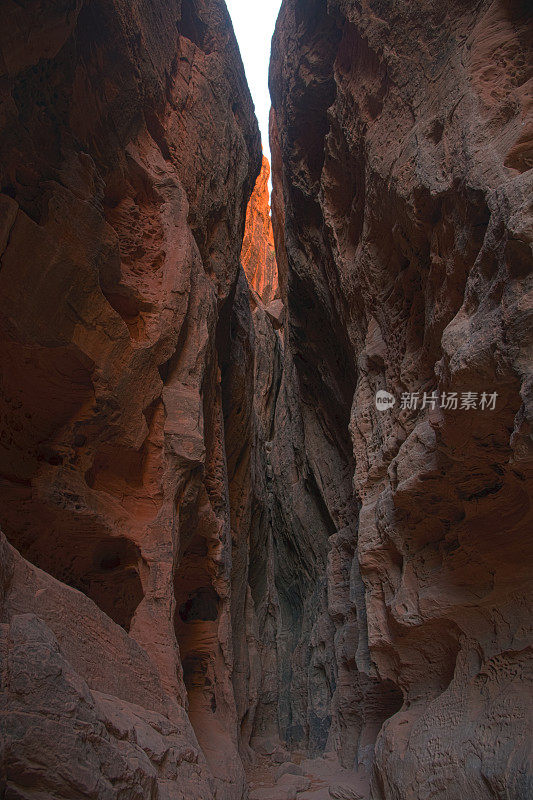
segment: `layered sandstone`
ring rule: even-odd
[[[142,2],[65,0],[32,6],[4,3],[1,48],[3,110],[0,127],[2,437],[0,499],[0,525],[12,546],[2,578],[2,679],[1,756],[3,787],[12,797],[26,797],[26,788],[56,797],[87,796],[110,797],[241,798],[245,790],[233,683],[230,503],[223,417],[221,365],[229,339],[216,335],[237,288],[246,206],[261,165],[259,132],[229,16],[222,0],[157,0]]]
[[[315,742],[317,696],[331,714],[322,716],[319,746],[336,750],[345,766],[372,777],[372,798],[527,798],[532,785],[527,741],[531,740],[531,411],[531,121],[528,93],[531,87],[531,20],[524,3],[487,0],[479,4],[397,3],[284,0],[274,39],[271,70],[274,229],[282,293],[288,312],[285,359],[295,373],[302,424],[298,459],[312,468],[305,487],[320,499],[322,525],[313,528],[314,564],[327,581],[322,602],[318,582],[303,592],[305,612],[296,607],[296,622],[283,621],[276,635],[292,650],[286,680],[292,681],[291,718],[302,727],[283,725],[282,735],[310,746]],[[280,553],[281,585],[300,587],[311,542],[288,528],[285,550]],[[477,409],[400,408],[401,393],[478,392]],[[391,411],[378,411],[373,400],[377,390],[388,390],[398,399]],[[479,407],[482,392],[499,392],[494,412]],[[300,658],[309,667],[302,692]],[[302,633],[296,645],[289,632],[298,625]]]

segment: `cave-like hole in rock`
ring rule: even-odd
[[[44,568],[60,580],[88,596],[106,614],[117,624],[128,631],[135,611],[144,596],[139,573],[140,551],[133,543],[123,537],[117,538],[93,539],[89,536],[77,542],[71,549],[63,548],[60,559],[55,552],[54,563],[48,563]],[[41,559],[33,559],[34,563],[38,563]]]
[[[139,573],[140,552],[136,545],[124,538],[117,538],[98,542],[94,549],[92,566],[70,583],[85,593],[116,623],[128,631],[136,609],[143,598],[143,591]]]
[[[217,619],[218,615],[218,594],[210,587],[201,587],[180,606],[179,613],[180,617],[184,622],[189,623],[196,620],[213,621]]]
[[[107,615],[125,630],[129,631],[134,614],[144,595],[139,570],[141,555],[137,546],[123,537],[112,537],[97,533],[88,526],[83,530],[71,531],[71,536],[58,538],[39,537],[30,542],[14,541],[25,558],[60,581],[85,594]]]

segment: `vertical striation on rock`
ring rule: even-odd
[[[531,740],[531,485],[531,271],[531,15],[525,3],[487,0],[478,4],[407,3],[284,0],[273,41],[271,69],[274,232],[282,295],[287,307],[286,358],[293,363],[306,446],[328,523],[327,570],[321,571],[324,555],[314,561],[326,581],[327,618],[320,628],[332,675],[330,740],[346,766],[372,773],[372,798],[527,798],[533,786],[527,742]],[[477,393],[477,409],[440,409],[442,395]],[[319,632],[307,628],[300,645],[312,665]],[[380,389],[394,394],[397,403],[388,411],[378,411],[373,398]],[[281,569],[301,568],[300,535]],[[403,393],[419,393],[417,408],[403,408],[399,401]],[[498,392],[495,411],[480,406],[482,393]],[[311,691],[305,699],[309,737],[314,715]],[[424,404],[424,392],[439,399]]]
[[[254,704],[246,719],[250,745],[257,753],[279,759],[287,757],[287,748],[298,747],[315,754],[323,751],[329,736],[332,697],[335,690],[334,658],[324,645],[334,636],[334,626],[327,609],[326,579],[329,536],[355,522],[355,507],[351,495],[351,473],[327,440],[327,431],[313,409],[305,408],[291,349],[286,345],[284,331],[285,307],[281,297],[271,302],[272,292],[263,290],[265,267],[269,262],[273,235],[269,218],[268,165],[264,159],[264,168],[250,202],[242,255],[243,266],[251,286],[254,364],[253,385],[253,442],[249,470],[249,538],[247,544],[249,589],[254,611],[254,653],[261,668],[254,678]],[[278,292],[277,263],[273,261],[272,284]],[[241,394],[233,390],[230,394],[234,402]]]

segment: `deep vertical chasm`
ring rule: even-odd
[[[280,440],[274,450],[283,479],[275,495],[278,561],[276,583],[295,618],[280,606],[282,675],[279,720],[283,739],[336,751],[345,766],[371,778],[370,796],[375,800],[405,798],[527,799],[533,788],[527,742],[531,740],[531,14],[526,3],[485,0],[478,4],[283,0],[272,47],[273,219],[282,298],[286,307],[283,391],[297,397],[297,416],[278,410],[275,437],[298,419],[294,467]],[[317,520],[303,529],[280,524],[300,479],[317,502]],[[377,391],[392,393],[394,407],[377,409]],[[290,697],[283,695],[283,677],[292,680]],[[301,684],[299,663],[307,664],[307,683]]]

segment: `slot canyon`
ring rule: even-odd
[[[270,166],[225,0],[0,0],[0,799],[11,800],[530,800],[533,796],[533,268],[533,12],[526,0],[283,0],[271,46]]]

